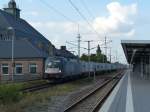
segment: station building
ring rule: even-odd
[[[0,8],[0,81],[10,81],[12,80],[17,81],[21,81],[32,80],[42,78],[44,73],[44,69],[45,59],[50,56],[61,56],[66,57],[76,58],[73,54],[68,51],[67,51],[65,46],[61,47],[61,49],[56,49],[53,44],[40,33],[35,29],[26,21],[20,17],[20,11],[21,11],[17,6],[15,0],[10,0],[7,7],[6,7],[1,10]]]
[[[42,78],[42,76],[44,72],[44,59],[46,58],[46,54],[44,52],[42,53],[38,51],[38,49],[33,46],[29,41],[25,40],[16,40],[14,46],[14,61],[12,62],[12,42],[8,40],[9,41],[1,41],[0,44],[0,49],[1,53],[0,54],[0,80],[5,81],[15,80],[19,81],[28,80],[32,80]]]
[[[52,55],[54,47],[53,46],[46,38],[33,28],[33,27],[20,17],[20,9],[16,7],[16,3],[14,0],[10,0],[8,4],[8,7],[3,8],[3,10],[0,10],[0,81],[8,81],[12,80],[17,81],[32,80],[36,79],[41,78],[44,72],[44,62],[45,58],[49,55]]]

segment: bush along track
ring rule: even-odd
[[[20,89],[23,87],[21,85],[15,84],[2,84],[4,85],[0,85],[0,103],[3,104],[8,104],[14,102],[18,102],[21,98],[22,100],[23,95],[21,91],[20,93]]]

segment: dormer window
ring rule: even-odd
[[[0,40],[3,40],[3,36],[4,35],[0,34]]]
[[[2,41],[7,40],[5,41],[10,40],[12,39],[7,35],[3,34],[0,34],[0,40]]]

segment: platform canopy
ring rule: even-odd
[[[139,61],[144,60],[144,62],[149,62],[150,58],[150,40],[122,40],[121,42],[126,58],[129,64],[141,62]]]

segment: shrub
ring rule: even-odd
[[[8,103],[15,102],[19,101],[22,97],[23,94],[20,92],[21,85],[13,84],[3,84],[5,85],[0,85],[0,103],[7,104]]]

